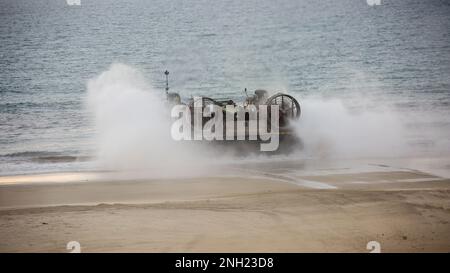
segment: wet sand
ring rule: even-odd
[[[263,163],[247,164],[239,169],[229,165],[224,174],[187,178],[142,178],[125,179],[121,175],[90,173],[54,174],[0,177],[0,252],[67,252],[66,245],[69,241],[79,241],[83,252],[328,252],[370,252],[365,247],[370,240],[380,242],[382,252],[450,252],[450,179],[419,170],[363,163],[359,168],[316,166],[305,168],[302,162],[288,161],[276,163]]]

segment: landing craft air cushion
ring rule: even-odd
[[[201,107],[201,120],[199,123],[203,126],[216,117],[212,108],[218,109],[223,122],[220,122],[222,128],[214,128],[215,132],[220,131],[223,135],[212,142],[237,147],[241,151],[247,153],[255,150],[252,144],[257,144],[263,142],[267,142],[268,138],[263,137],[260,133],[261,127],[265,127],[270,134],[276,132],[280,145],[275,152],[287,153],[302,147],[300,139],[297,135],[293,125],[300,118],[301,112],[300,104],[293,96],[280,92],[270,95],[268,91],[260,89],[254,91],[254,94],[249,96],[246,88],[244,92],[246,96],[245,100],[241,103],[237,103],[231,99],[216,99],[208,97],[194,97],[183,103],[179,93],[169,92],[168,78],[169,72],[165,70],[166,80],[166,85],[165,89],[166,93],[167,101],[170,106],[181,105],[187,106],[191,117],[194,117],[196,113],[196,107]],[[197,139],[195,130],[196,126],[195,122],[195,118],[192,118],[189,135],[194,136],[190,139]],[[279,109],[276,114],[277,118],[276,122],[273,122],[273,117],[274,109]],[[264,124],[260,121],[260,116],[264,116]]]

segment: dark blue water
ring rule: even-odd
[[[443,0],[382,0],[381,6],[369,6],[365,0],[314,0],[248,0],[244,1],[218,0],[167,1],[161,0],[82,0],[81,6],[68,6],[64,0],[0,0],[0,174],[89,168],[89,158],[94,155],[95,144],[92,139],[95,129],[85,105],[86,83],[117,61],[141,70],[156,88],[163,88],[164,80],[162,72],[168,68],[171,73],[171,89],[180,92],[182,96],[201,95],[242,98],[244,87],[251,89],[263,88],[284,90],[303,98],[313,97],[334,98],[351,101],[361,97],[377,98],[362,107],[373,107],[378,104],[387,105],[408,113],[425,113],[439,118],[426,120],[426,127],[448,127],[450,95],[450,2]]]

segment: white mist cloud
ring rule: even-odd
[[[302,101],[302,116],[300,120],[296,125],[296,129],[304,144],[304,149],[302,152],[309,156],[320,157],[352,158],[361,157],[386,156],[390,157],[403,155],[407,149],[405,142],[405,128],[397,113],[384,109],[377,109],[353,111],[344,105],[341,100],[337,99],[323,100],[325,99],[306,99]]]
[[[145,170],[160,174],[167,172],[174,175],[178,172],[185,171],[207,159],[202,153],[201,147],[193,147],[172,140],[170,133],[171,122],[163,90],[155,90],[146,80],[140,71],[124,64],[113,64],[108,70],[88,82],[88,88],[87,105],[93,116],[96,134],[98,161],[102,168],[113,170]]]
[[[172,124],[169,110],[165,103],[164,90],[156,90],[146,80],[139,70],[123,64],[113,64],[109,69],[88,82],[87,104],[95,125],[98,161],[102,169],[119,170],[144,170],[149,172],[151,176],[165,174],[172,176],[203,175],[212,171],[211,165],[230,162],[237,163],[241,160],[268,160],[266,156],[251,154],[245,157],[236,157],[232,146],[211,149],[213,144],[201,145],[197,143],[177,142],[171,139],[170,128]],[[360,107],[350,107],[340,99],[305,98],[299,100],[302,108],[302,116],[295,124],[296,130],[303,143],[303,149],[299,151],[300,155],[306,157],[350,158],[375,157],[391,157],[419,155],[424,152],[442,153],[444,148],[448,152],[450,124],[447,116],[441,117],[431,116],[424,113],[411,113],[407,114],[374,102],[372,98],[353,96],[350,104],[356,104]]]

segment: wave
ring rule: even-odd
[[[26,151],[24,152],[18,152],[1,155],[1,157],[32,157],[49,156],[57,156],[61,154],[57,152],[43,151]]]
[[[81,156],[69,155],[57,152],[45,151],[26,151],[24,152],[19,152],[0,155],[0,157],[14,159],[36,162],[37,163],[57,163],[78,162],[84,162],[92,160],[92,157],[88,156]]]

